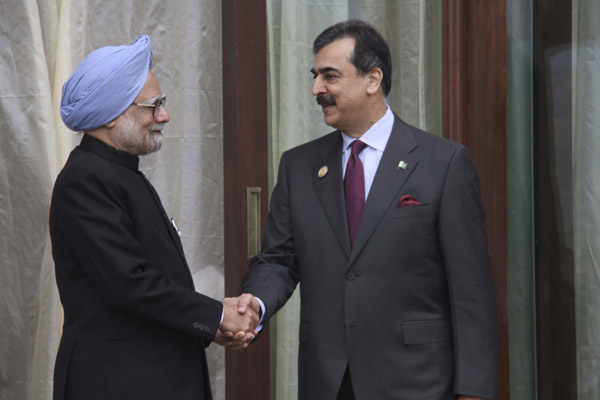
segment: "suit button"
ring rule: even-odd
[[[356,276],[353,272],[348,272],[347,275],[347,279],[350,280],[354,280]]]

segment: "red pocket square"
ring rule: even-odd
[[[402,196],[399,202],[399,206],[401,207],[408,206],[421,205],[421,203],[415,199],[412,195],[407,194]]]

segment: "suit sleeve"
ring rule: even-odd
[[[222,304],[218,301],[203,295],[150,267],[145,253],[134,235],[136,229],[124,203],[123,193],[130,189],[119,178],[100,176],[96,173],[88,173],[62,183],[53,200],[55,210],[50,215],[55,258],[58,262],[66,260],[66,266],[74,256],[78,266],[98,290],[105,302],[120,309],[133,313],[167,326],[204,339],[213,340],[219,325],[222,312]],[[174,259],[172,264],[164,268],[188,268],[182,260]],[[67,271],[57,270],[57,280],[60,274],[76,274],[73,269]]]
[[[274,313],[282,307],[292,294],[300,279],[300,275],[296,264],[294,248],[290,200],[288,186],[288,176],[286,168],[286,152],[281,157],[277,182],[272,194],[269,213],[262,245],[262,252],[249,260],[249,270],[243,280],[243,291],[251,293],[259,298],[265,303],[266,309],[265,322],[269,319]]]
[[[452,314],[455,354],[455,393],[492,399],[497,398],[498,372],[498,338],[496,308],[493,281],[488,250],[488,243],[484,228],[484,213],[477,173],[467,149],[461,146],[454,154],[449,165],[441,199],[439,219],[440,240],[446,265]]]

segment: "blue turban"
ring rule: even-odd
[[[129,45],[102,47],[90,53],[75,70],[63,86],[60,112],[63,121],[68,128],[75,131],[87,131],[95,129],[113,120],[127,109],[134,101],[145,84],[149,70],[152,64],[152,52],[148,35],[141,35]]]

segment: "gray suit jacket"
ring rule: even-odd
[[[282,154],[277,185],[273,192],[262,252],[251,260],[250,269],[244,279],[244,290],[261,298],[265,303],[267,320],[285,303],[300,281],[301,307],[299,341],[299,399],[335,399],[346,367],[350,367],[356,399],[454,399],[457,393],[496,399],[498,354],[496,309],[478,177],[466,147],[409,126],[397,118],[369,193],[354,245],[350,244],[344,201],[341,160],[342,140],[339,132],[334,132]],[[422,204],[401,207],[399,203],[402,195],[411,195]],[[321,178],[317,172],[325,165],[329,172]],[[407,165],[399,168],[401,160]]]

